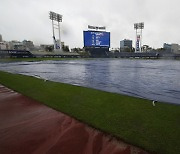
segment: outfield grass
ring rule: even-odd
[[[156,103],[156,107],[152,106],[152,101],[123,95],[117,94],[86,88],[66,84],[47,81],[45,82],[39,79],[27,76],[11,74],[3,72],[0,72],[0,83],[14,90],[41,102],[57,110],[67,114],[77,119],[86,123],[91,126],[101,130],[125,141],[131,144],[138,146],[147,150],[151,152],[163,154],[175,154],[179,153],[180,149],[180,106],[164,103]]]

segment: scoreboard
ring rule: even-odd
[[[85,31],[83,32],[84,38],[84,47],[110,47],[110,32],[98,31]]]

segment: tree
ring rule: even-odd
[[[45,52],[46,51],[52,52],[54,48],[53,46],[46,46],[45,48]]]
[[[70,51],[68,46],[63,45],[62,47],[63,51],[68,52]]]

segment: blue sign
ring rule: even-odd
[[[136,48],[139,52],[139,40],[137,40],[136,43]]]
[[[140,45],[139,47],[140,43],[139,45],[140,41],[140,35],[137,36],[136,46],[136,50],[139,51],[140,49]]]
[[[84,31],[84,47],[110,47],[110,32],[96,31]]]

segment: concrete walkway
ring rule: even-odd
[[[22,95],[11,90],[1,85],[0,86],[0,154],[32,154],[42,154],[46,153],[57,154],[55,153],[64,154],[146,154],[148,153],[138,148],[119,141],[83,124],[72,118],[60,112],[54,110],[40,103]]]

